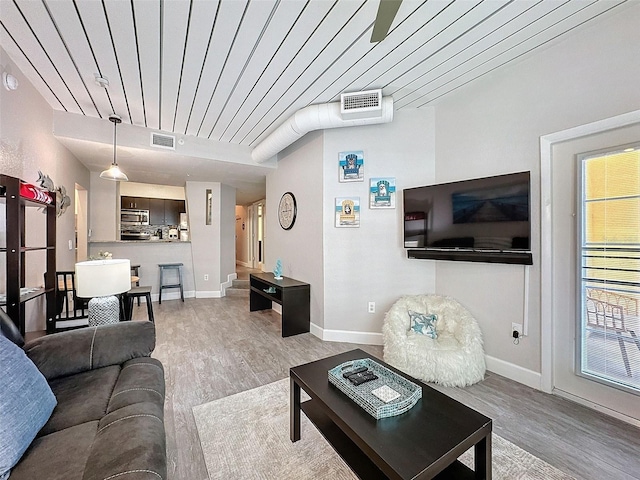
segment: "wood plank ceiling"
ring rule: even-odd
[[[341,92],[382,88],[384,96],[393,95],[396,109],[430,106],[463,86],[551,43],[577,28],[619,7],[625,0],[453,0],[404,0],[386,39],[379,43],[369,43],[379,1],[375,0],[30,0],[0,0],[0,39],[5,50],[54,109],[105,119],[114,111],[128,124],[253,147],[294,112],[310,104],[337,101]],[[106,90],[95,83],[95,76],[107,77],[111,85]]]

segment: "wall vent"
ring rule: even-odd
[[[163,148],[168,149],[175,150],[175,136],[163,134],[156,133],[152,132],[151,135],[151,141],[150,145],[154,147]]]
[[[379,117],[382,115],[382,89],[347,93],[341,94],[340,108],[340,112],[343,118],[348,119],[358,118]]]

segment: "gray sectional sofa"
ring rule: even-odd
[[[163,367],[159,361],[149,357],[155,346],[155,325],[150,322],[123,322],[118,324],[85,328],[41,337],[22,346],[27,356],[45,377],[58,402],[49,418],[46,422],[10,474],[10,480],[36,479],[61,480],[102,480],[106,479],[149,480],[166,479],[166,447],[163,414],[165,391]]]

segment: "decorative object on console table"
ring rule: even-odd
[[[282,280],[282,263],[280,259],[277,259],[276,262],[273,273],[274,275],[274,279],[277,280]]]
[[[75,265],[77,285],[77,295],[81,298],[91,298],[88,305],[88,320],[89,326],[95,326],[119,322],[120,302],[115,295],[123,293],[131,289],[131,267],[129,259],[114,259],[112,260],[99,260],[80,262]]]

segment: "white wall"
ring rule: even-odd
[[[324,320],[324,276],[322,238],[323,195],[322,190],[323,132],[314,132],[306,135],[279,154],[278,169],[267,175],[266,184],[265,258],[264,271],[272,271],[277,259],[281,259],[284,275],[310,284],[311,302],[310,315],[312,323],[322,328]],[[277,209],[281,196],[289,190],[295,195],[297,206],[297,216],[294,226],[288,231],[283,230],[279,225]]]
[[[434,112],[431,108],[403,110],[396,112],[393,122],[389,124],[326,130],[324,134],[323,167],[323,240],[325,305],[324,310],[325,338],[377,343],[382,342],[380,334],[385,313],[401,295],[433,292],[435,288],[435,269],[433,262],[407,259],[403,243],[402,189],[432,183],[435,175]],[[370,177],[395,177],[397,193],[395,209],[369,209],[369,181]],[[365,182],[338,183],[338,156],[341,151],[364,150]],[[359,196],[361,208],[360,228],[336,228],[334,215],[335,197]],[[376,314],[367,313],[367,306],[370,301],[376,302]]]
[[[120,182],[116,182],[100,178],[100,172],[90,172],[90,179],[89,208],[89,226],[91,233],[89,240],[91,242],[104,242],[120,240],[119,221],[119,195]]]
[[[186,195],[189,206],[189,222],[195,282],[196,297],[220,296],[220,280],[219,276],[220,268],[220,196],[221,184],[216,182],[186,182]],[[206,205],[206,189],[212,189],[213,200],[211,225],[206,225],[205,221]],[[208,275],[208,280],[204,280],[204,274]]]
[[[583,30],[546,49],[535,53],[519,63],[482,78],[447,98],[436,107],[436,179],[441,182],[528,170],[532,173],[532,248],[534,263],[530,270],[529,301],[529,335],[516,346],[510,337],[512,322],[522,322],[524,313],[524,266],[446,262],[436,263],[437,292],[458,298],[477,317],[484,334],[486,352],[490,358],[489,368],[519,380],[524,374],[534,385],[541,367],[540,294],[540,164],[539,140],[540,136],[637,109],[640,102],[638,47],[640,43],[640,3],[620,13]]]
[[[277,258],[281,258],[285,275],[311,284],[311,312],[312,332],[327,340],[341,340],[365,343],[380,343],[382,322],[386,311],[397,298],[404,294],[431,292],[435,290],[434,265],[427,262],[407,259],[402,240],[402,201],[399,193],[395,209],[369,210],[368,205],[368,177],[384,176],[395,177],[398,190],[431,182],[434,178],[434,118],[432,109],[399,111],[391,124],[328,130],[308,134],[279,155],[278,169],[267,176],[267,254],[265,270],[271,270]],[[338,183],[338,154],[348,150],[365,150],[365,182]],[[335,228],[334,223],[334,203],[337,196],[361,196],[361,226],[357,228]],[[277,220],[277,204],[285,191],[293,191],[297,201],[297,220],[290,231],[283,231]],[[376,314],[366,313],[369,300],[376,302]]]
[[[235,274],[236,270],[235,231],[235,213],[236,189],[225,184],[221,184],[220,199],[220,268],[219,273],[220,283],[228,282],[230,274]]]
[[[135,196],[149,198],[184,200],[185,196],[184,187],[180,187],[167,185],[161,185],[145,183],[131,182],[122,182],[120,185],[120,196]]]
[[[0,71],[9,73],[15,76],[20,84],[16,91],[9,91],[0,86],[0,172],[20,178],[24,181],[37,184],[39,170],[52,179],[56,187],[64,186],[72,202],[64,214],[57,219],[56,232],[57,249],[56,254],[57,270],[72,270],[75,262],[74,223],[75,200],[74,189],[76,183],[89,189],[89,171],[63,146],[56,140],[52,133],[52,109],[0,47]],[[29,252],[27,258],[26,284],[30,286],[38,286],[43,284],[43,274],[46,268],[43,252]],[[40,330],[45,328],[44,310],[44,297],[28,302],[26,327],[27,331]],[[45,227],[44,216],[38,211],[29,212],[28,234],[30,238],[44,238]],[[7,227],[4,223],[4,207],[1,211],[0,231],[5,235]],[[5,275],[0,273],[0,291],[5,291]],[[0,271],[5,272],[5,256],[0,254]],[[72,240],[72,249],[67,245]]]
[[[234,237],[235,211],[235,188],[216,182],[186,182],[186,198],[188,207],[189,224],[195,283],[196,297],[202,298],[222,296],[222,284],[229,280],[229,275],[235,273],[235,241]],[[211,225],[206,225],[205,219],[206,207],[206,189],[211,189],[213,197]],[[205,275],[209,276],[208,280],[204,280]]]

